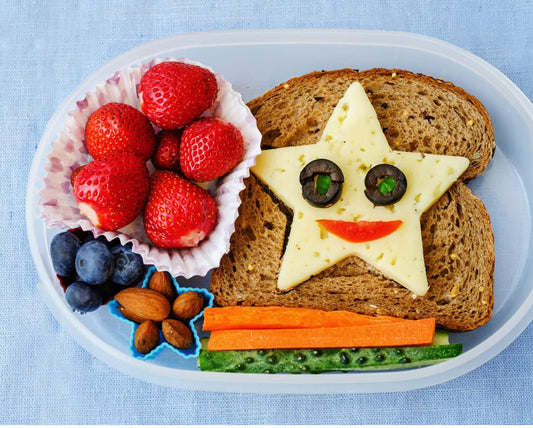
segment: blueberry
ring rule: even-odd
[[[76,254],[81,245],[81,242],[75,234],[68,232],[62,232],[54,236],[50,244],[50,251],[53,267],[56,273],[59,275],[67,277],[75,274],[75,264]]]
[[[78,251],[76,258],[76,271],[81,280],[91,285],[97,285],[105,283],[112,276],[114,267],[114,258],[106,244],[98,240],[92,240],[82,245]]]
[[[82,245],[88,242],[95,240],[95,237],[91,234],[87,234],[89,235],[84,236],[82,241]]]
[[[123,286],[130,286],[144,274],[145,267],[141,256],[133,252],[128,246],[119,245],[112,248],[111,251],[114,257],[115,265],[114,271],[112,277],[112,281]]]
[[[105,303],[114,298],[114,297],[117,293],[125,288],[124,286],[117,284],[110,280],[105,283],[97,286],[97,288],[102,297],[102,302]]]
[[[73,310],[82,313],[90,312],[99,308],[102,303],[102,297],[97,288],[94,287],[82,281],[77,281],[68,286],[65,295],[66,301]]]
[[[86,243],[91,241],[96,240],[100,241],[111,247],[111,244],[114,240],[109,243],[107,239],[104,235],[101,235],[95,238],[93,234],[89,232],[82,240],[82,245]]]

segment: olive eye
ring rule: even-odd
[[[368,199],[376,205],[380,206],[393,204],[397,202],[402,198],[406,191],[407,185],[407,181],[405,176],[401,170],[394,166],[389,164],[379,164],[369,170],[365,178],[365,194]]]
[[[299,180],[302,187],[302,193],[304,198],[312,205],[316,207],[329,207],[339,200],[342,190],[342,185],[344,181],[344,177],[342,172],[338,166],[332,161],[325,159],[317,159],[308,163],[302,170],[300,174]]]

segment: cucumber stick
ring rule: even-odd
[[[202,339],[202,349],[198,358],[199,367],[203,371],[252,373],[320,373],[330,371],[390,370],[418,367],[435,364],[456,356],[462,352],[462,344],[437,344],[426,346],[400,347],[390,348],[339,348],[288,350],[214,351],[207,350],[207,339]]]

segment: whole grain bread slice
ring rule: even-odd
[[[462,176],[462,180],[470,180],[483,173],[494,154],[495,146],[493,127],[487,111],[477,98],[449,82],[403,70],[380,69],[361,71],[346,69],[321,72],[313,72],[290,80],[268,91],[263,95],[249,102],[248,105],[257,120],[258,126],[263,135],[262,148],[272,148],[316,143],[337,102],[352,82],[357,80],[363,85],[377,114],[391,148],[395,150],[466,156],[471,164]]]
[[[383,314],[407,318],[435,317],[439,326],[456,331],[471,330],[486,323],[493,313],[494,240],[489,216],[483,204],[461,180],[456,183],[422,216],[421,223],[425,262],[430,289],[425,296],[416,296],[357,257],[349,257],[287,292],[277,291],[277,277],[293,213],[252,173],[241,194],[242,202],[234,233],[231,238],[230,252],[222,258],[220,267],[212,271],[210,289],[218,306],[238,305],[259,306],[276,305],[352,311],[367,314]],[[389,142],[394,149],[469,156],[473,166],[462,176],[471,179],[482,173],[492,156],[494,140],[490,119],[480,102],[457,87],[428,77],[398,70],[371,70],[363,73],[346,69],[329,72],[317,72],[288,81],[249,103],[263,135],[263,148],[316,143],[336,103],[350,83],[356,78],[361,81],[375,107]],[[453,120],[437,119],[437,111],[450,117],[453,111]],[[436,119],[426,119],[426,114]]]

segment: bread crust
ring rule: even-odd
[[[337,102],[352,82],[359,81],[364,87],[375,109],[389,143],[394,150],[465,156],[471,163],[461,178],[465,182],[482,174],[494,156],[495,147],[494,132],[489,114],[477,98],[450,82],[405,70],[377,68],[361,71],[346,68],[341,70],[317,71],[290,79],[247,103],[257,120],[258,126],[263,135],[262,147],[272,148],[316,143]]]
[[[421,218],[422,237],[427,274],[430,289],[425,296],[418,296],[386,277],[358,257],[349,257],[287,292],[277,290],[277,277],[292,218],[292,212],[253,174],[247,179],[235,231],[231,238],[230,252],[222,258],[220,267],[212,271],[210,289],[218,306],[238,305],[257,306],[281,305],[291,307],[305,307],[332,310],[347,310],[367,314],[380,314],[412,319],[435,317],[439,326],[454,331],[468,331],[485,324],[493,315],[494,239],[489,215],[484,205],[461,180],[470,180],[482,173],[492,158],[494,138],[489,116],[479,101],[453,84],[402,70],[374,69],[362,72],[346,69],[323,72],[315,72],[289,80],[248,103],[258,122],[258,126],[263,135],[263,148],[316,143],[335,105],[352,81],[360,80],[375,107],[382,125],[387,124],[385,134],[393,149],[473,156],[476,152],[482,153],[465,173]],[[407,143],[394,141],[410,129],[406,126],[387,135],[392,126],[399,128],[402,121],[413,124],[409,116],[421,105],[431,104],[433,98],[407,103],[392,96],[388,87],[402,85],[403,93],[413,94],[404,87],[409,86],[421,98],[427,97],[420,92],[435,87],[441,97],[461,98],[461,105],[470,106],[479,113],[467,112],[478,121],[483,120],[487,138],[473,150],[464,150],[468,145],[435,149],[435,138],[440,134],[426,130]],[[434,121],[422,118],[422,124]],[[412,104],[407,114],[402,111]]]

